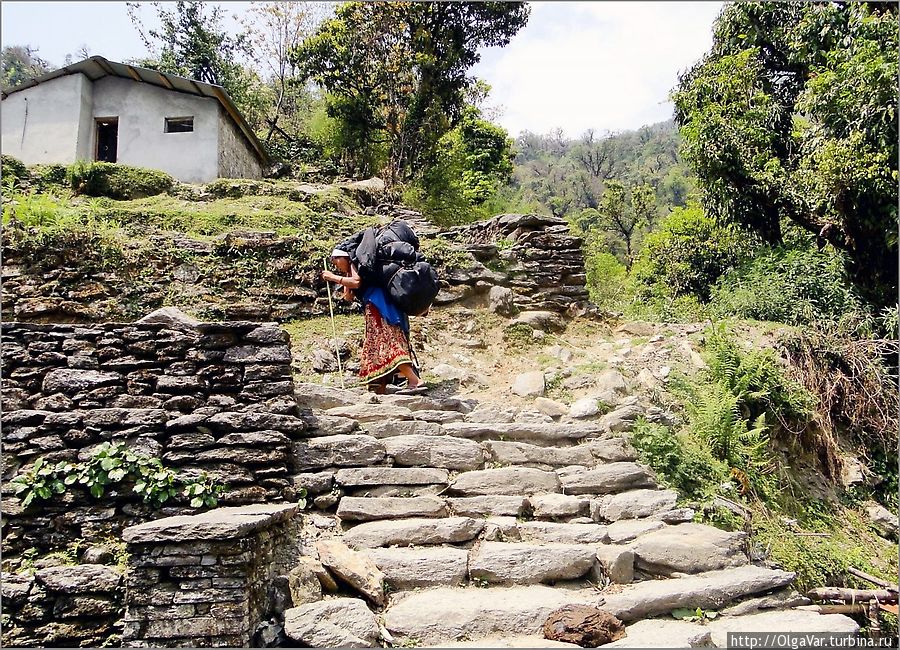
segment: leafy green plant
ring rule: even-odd
[[[705,620],[712,620],[718,617],[718,612],[714,610],[704,610],[698,606],[696,609],[686,608],[677,608],[671,612],[671,616],[676,619],[691,622],[702,622]]]
[[[104,196],[115,199],[127,200],[151,196],[165,192],[173,186],[175,180],[165,172],[115,163],[99,162],[77,161],[68,168],[68,177],[72,190],[77,194],[84,194],[90,196]]]
[[[15,493],[26,507],[36,498],[48,501],[55,494],[63,494],[68,486],[76,484],[83,486],[96,498],[103,498],[108,486],[115,486],[127,481],[132,483],[132,491],[153,507],[159,507],[170,499],[180,496],[187,497],[192,508],[215,506],[225,487],[204,474],[194,481],[178,481],[174,471],[163,466],[161,460],[134,453],[123,443],[112,444],[104,441],[87,460],[77,463],[61,461],[52,466],[39,457],[32,467],[11,481]]]
[[[21,185],[23,181],[27,182],[29,175],[26,166],[19,160],[11,156],[3,154],[0,158],[0,173],[5,181],[10,179],[15,187]]]

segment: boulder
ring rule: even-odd
[[[317,573],[312,566],[310,562],[302,561],[288,573],[288,585],[291,598],[292,604],[295,607],[321,600],[322,596],[322,586]],[[302,560],[311,560],[315,562],[312,558],[302,558]]]
[[[376,618],[362,600],[353,598],[334,598],[291,608],[285,612],[284,632],[289,638],[307,647],[320,648],[334,648],[343,647],[366,648],[374,645],[379,636],[379,630]]]
[[[545,388],[545,380],[543,371],[529,371],[516,376],[512,385],[512,390],[514,394],[524,397],[535,397],[543,395]]]
[[[596,392],[595,397],[606,404],[615,404],[621,396],[627,392],[627,385],[623,376],[618,371],[612,370],[603,370],[596,378],[594,387]]]
[[[543,626],[544,637],[551,640],[576,644],[582,647],[597,647],[617,640],[625,636],[624,625],[620,620],[611,614],[597,607],[586,605],[568,605],[552,612],[547,618]]]
[[[542,413],[553,418],[557,418],[565,415],[568,413],[569,409],[563,404],[554,400],[543,397],[537,397],[534,402],[535,408]]]
[[[513,291],[506,287],[496,285],[491,287],[488,293],[488,308],[493,312],[506,317],[514,315],[516,311],[515,300],[515,295]]]
[[[674,573],[691,574],[739,566],[747,564],[749,560],[744,549],[746,542],[746,534],[742,532],[729,532],[703,524],[685,523],[663,528],[643,535],[632,545],[635,555],[637,568],[646,572],[657,575],[670,575]]]
[[[155,310],[136,321],[137,323],[152,324],[160,324],[172,329],[193,329],[202,322],[185,313],[176,307],[170,306],[166,306]]]
[[[524,311],[517,316],[509,325],[524,324],[534,328],[546,331],[559,332],[564,330],[566,325],[564,320],[559,314],[549,311]]]
[[[576,419],[587,418],[598,414],[599,410],[598,399],[591,397],[587,397],[576,400],[569,409],[569,416]]]
[[[611,583],[616,584],[630,584],[634,578],[634,552],[625,546],[604,544],[596,548],[596,554],[597,562],[593,568],[593,580],[599,584]]]
[[[599,424],[602,428],[611,432],[615,432],[630,431],[633,427],[638,418],[644,414],[644,409],[638,404],[633,403],[629,404],[625,404],[608,413],[602,417]]]
[[[874,502],[870,502],[865,505],[865,512],[869,520],[870,525],[874,528],[879,535],[889,539],[896,539],[898,535],[898,519],[897,515],[878,503]]]
[[[367,555],[352,550],[344,544],[336,540],[320,540],[316,544],[320,562],[340,579],[361,593],[377,605],[384,605],[386,601],[383,584],[384,575]]]

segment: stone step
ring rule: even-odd
[[[648,517],[674,509],[678,496],[676,492],[671,490],[661,490],[639,489],[604,496],[591,501],[590,512],[593,519],[597,521],[616,521],[624,519],[632,519]]]
[[[746,552],[747,536],[745,532],[729,532],[706,525],[694,523],[685,523],[660,529],[643,535],[630,545],[635,555],[635,565],[637,569],[651,575],[694,574],[744,565],[749,563],[749,558]]]
[[[453,513],[460,516],[483,517],[508,516],[518,517],[524,514],[528,505],[528,500],[522,496],[490,495],[481,496],[449,498],[447,501],[450,508]]]
[[[606,526],[608,537],[608,541],[613,544],[625,544],[643,535],[653,531],[665,528],[666,524],[662,521],[658,520],[642,519],[634,519],[632,520],[622,520],[614,522]]]
[[[372,401],[375,396],[361,389],[342,389],[311,383],[297,383],[295,387],[295,397],[298,404],[301,408],[326,409],[356,405],[366,401]]]
[[[596,558],[596,551],[592,546],[568,544],[544,544],[493,542],[483,542],[470,552],[469,563],[469,574],[472,579],[481,579],[492,583],[509,584],[528,584],[578,579],[588,573],[594,565]]]
[[[499,636],[485,637],[471,641],[463,641],[442,643],[441,648],[576,648],[581,648],[578,645],[546,639],[539,635],[529,636]]]
[[[522,540],[547,543],[582,544],[604,544],[609,540],[607,526],[589,523],[562,523],[539,521],[519,521],[517,525],[519,536]]]
[[[740,567],[698,574],[693,576],[663,580],[650,580],[626,586],[617,593],[604,595],[603,607],[625,622],[671,613],[672,609],[685,608],[718,609],[738,598],[783,587],[794,579],[794,573],[750,565]]]
[[[365,468],[341,469],[335,473],[335,482],[345,487],[372,486],[431,485],[446,485],[449,480],[449,472],[445,469],[421,468],[367,467]]]
[[[384,615],[385,628],[398,640],[415,639],[424,644],[433,644],[495,636],[542,635],[542,624],[553,610],[568,604],[581,604],[598,605],[602,599],[598,593],[590,589],[553,588],[541,585],[512,587],[464,588],[447,587],[396,594]]]
[[[499,463],[514,465],[531,465],[540,467],[553,466],[561,467],[575,465],[592,466],[603,462],[630,461],[636,459],[636,453],[628,442],[622,438],[607,438],[603,439],[592,439],[581,444],[561,447],[544,446],[522,442],[500,441],[493,440],[485,441],[484,445],[490,454],[492,460]]]
[[[355,419],[327,415],[319,411],[314,411],[306,410],[301,413],[301,417],[307,425],[308,434],[312,437],[347,434],[358,432],[360,428],[359,424]]]
[[[660,619],[650,619],[639,621],[625,628],[626,637],[602,646],[604,648],[679,648],[710,647],[711,636],[710,631],[706,626],[684,621]]]
[[[718,647],[728,647],[728,633],[797,633],[803,634],[822,633],[852,636],[859,632],[859,624],[850,617],[840,614],[820,614],[816,612],[800,610],[783,610],[764,612],[735,617],[721,617],[710,622],[708,626],[712,637],[712,642]]]
[[[385,459],[385,445],[373,436],[361,434],[338,434],[295,441],[292,445],[291,465],[295,471],[317,470],[335,466],[365,466],[379,464]]]
[[[539,493],[560,492],[560,482],[556,473],[531,468],[519,467],[505,467],[466,472],[459,474],[450,486],[449,490],[451,494],[462,496],[489,495],[526,495]]]
[[[591,502],[588,497],[553,493],[528,496],[528,500],[531,507],[533,517],[539,520],[570,519],[576,517],[583,517],[589,514]]]
[[[366,433],[377,438],[385,438],[396,436],[416,435],[437,436],[445,435],[441,425],[437,423],[418,420],[409,420],[388,419],[381,421],[362,422],[360,426]]]
[[[565,494],[607,494],[642,488],[654,488],[658,486],[651,471],[647,468],[632,462],[612,462],[592,468],[581,466],[572,466],[557,470],[562,490]]]
[[[473,409],[475,404],[473,400],[462,400],[454,398],[433,398],[422,395],[399,395],[395,394],[377,396],[375,401],[379,403],[387,404],[404,407],[413,411],[427,410],[436,411],[454,411],[463,414],[470,413]]]
[[[471,440],[449,436],[402,435],[383,439],[383,446],[387,455],[393,458],[395,465],[406,466],[432,467],[459,470],[474,470],[483,467],[487,453],[480,444]]]
[[[443,425],[444,432],[449,435],[479,440],[508,440],[543,445],[550,445],[572,443],[586,438],[601,437],[603,430],[598,426],[577,423],[522,423],[518,422],[504,423],[451,422]]]
[[[438,586],[455,586],[466,581],[468,573],[468,552],[464,549],[453,547],[436,546],[420,548],[371,548],[364,551],[385,575],[387,583],[396,590]]]
[[[361,423],[375,421],[380,421],[389,419],[406,420],[413,419],[413,411],[405,407],[388,404],[360,404],[356,403],[351,405],[333,407],[325,410],[325,414],[332,416],[350,418],[354,419]]]
[[[437,545],[467,542],[478,536],[486,525],[484,521],[466,517],[435,518],[416,518],[373,521],[360,524],[344,533],[343,541],[349,545],[358,548],[371,548],[383,546]]]
[[[371,521],[387,519],[414,518],[436,518],[447,517],[449,513],[444,500],[436,497],[421,496],[417,497],[358,497],[344,496],[339,503],[336,514],[343,521]]]

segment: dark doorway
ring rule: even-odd
[[[117,160],[117,144],[118,122],[118,118],[104,118],[96,120],[97,130],[97,139],[96,160],[101,161],[115,163]]]

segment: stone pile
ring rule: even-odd
[[[294,517],[297,505],[257,505],[215,509],[200,515],[165,518],[126,528],[123,536],[128,545],[127,604],[122,641],[128,647],[245,647],[271,643],[279,636],[277,632],[269,636],[268,619],[284,613],[286,580],[278,581],[277,576],[286,574],[296,560],[297,543]]]
[[[584,261],[581,248],[582,239],[572,236],[567,222],[562,218],[531,214],[503,214],[490,219],[454,229],[441,235],[472,255],[476,261],[471,267],[445,274],[445,278],[452,288],[440,298],[445,302],[466,298],[478,293],[487,293],[495,284],[512,290],[514,303],[518,310],[564,312],[573,307],[583,307],[588,298]]]
[[[78,647],[104,647],[109,644],[116,645],[120,630],[117,624],[123,613],[122,600],[124,592],[121,573],[110,567],[88,564],[72,566],[56,566],[39,569],[33,575],[2,573],[2,595],[4,616],[2,642],[3,647]]]
[[[60,547],[77,538],[91,540],[153,516],[129,488],[108,491],[101,503],[76,485],[46,503],[37,498],[26,510],[12,494],[10,480],[41,456],[48,462],[84,460],[101,441],[124,442],[138,453],[160,459],[187,481],[205,472],[228,485],[222,503],[229,504],[271,501],[293,496],[288,467],[291,441],[306,429],[293,396],[288,335],[278,325],[247,322],[196,323],[180,320],[84,326],[4,323],[2,327],[3,417],[3,550],[8,553],[31,547],[45,549]],[[160,514],[175,514],[182,502]]]

